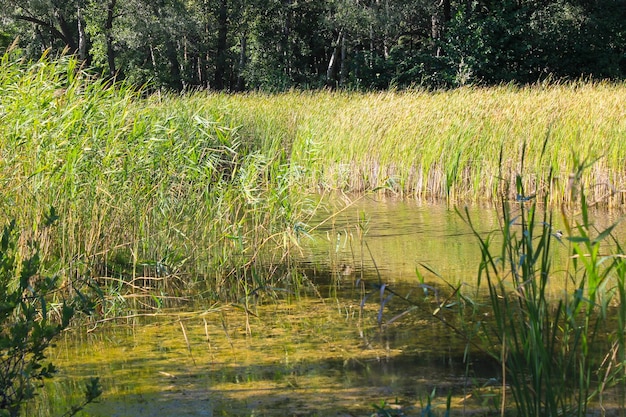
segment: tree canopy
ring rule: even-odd
[[[258,90],[278,91],[291,88],[316,88],[383,89],[415,86],[450,87],[467,84],[530,83],[546,79],[574,79],[585,78],[623,80],[626,76],[626,0],[191,0],[0,0],[0,47],[36,60],[46,50],[76,54],[93,72],[133,84],[178,90],[206,89],[233,91]]]

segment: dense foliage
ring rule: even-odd
[[[240,297],[239,291],[252,290],[271,280],[270,274],[260,277],[255,273],[262,263],[280,264],[280,258],[289,256],[290,243],[296,238],[302,213],[309,204],[294,185],[299,180],[298,167],[288,164],[278,128],[268,130],[267,136],[245,134],[228,120],[227,109],[217,94],[213,99],[201,93],[181,97],[159,93],[143,99],[133,88],[109,88],[105,80],[96,80],[78,69],[74,56],[51,62],[45,55],[35,63],[14,61],[6,54],[0,61],[0,172],[5,186],[0,197],[0,222],[14,219],[21,228],[42,222],[38,207],[53,206],[63,221],[42,239],[41,260],[45,268],[68,278],[79,276],[96,280],[110,293],[125,292],[125,285],[158,288],[162,298],[154,299],[146,293],[147,302],[160,306],[162,300],[176,300],[177,293],[191,289],[193,282],[207,291],[205,295],[221,299]],[[127,306],[114,296],[109,300],[101,301],[102,314],[112,314]],[[274,270],[276,279],[286,278],[283,271]]]
[[[15,222],[3,227],[0,237],[0,416],[19,416],[24,403],[34,398],[38,387],[42,385],[44,380],[52,377],[56,371],[52,363],[47,362],[46,351],[67,327],[78,309],[88,308],[90,301],[79,293],[75,298],[52,304],[49,299],[53,293],[66,292],[67,288],[62,289],[58,277],[45,277],[40,274],[40,263],[37,245],[16,231]],[[84,401],[79,405],[74,406],[66,415],[73,415],[86,405],[94,401],[101,393],[97,377],[88,383]],[[56,218],[55,212],[51,211],[47,218],[46,228]]]
[[[296,87],[303,88],[332,87],[378,89],[419,85],[429,87],[456,86],[469,83],[532,82],[546,78],[567,79],[583,77],[624,79],[626,71],[626,0],[620,0],[320,0],[116,0],[96,1],[78,0],[24,1],[0,0],[0,46],[6,48],[16,39],[20,51],[29,58],[38,58],[47,47],[59,51],[66,48],[75,53],[97,72],[136,84],[150,83],[154,86],[178,89],[205,88],[234,91],[249,89],[281,90]]]

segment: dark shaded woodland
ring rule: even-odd
[[[45,2],[33,0],[0,0],[0,46],[5,49],[16,42],[13,52],[36,60],[48,48],[54,54],[73,52],[95,73],[134,84],[177,90],[204,89],[231,91],[259,90],[280,91],[292,88],[312,89],[325,87],[365,90],[414,87],[441,88],[470,84],[487,85],[511,82],[523,84],[546,80],[599,79],[621,80],[626,78],[626,0],[237,0],[52,0]]]

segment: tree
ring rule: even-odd
[[[416,85],[447,87],[467,83],[532,82],[548,76],[557,79],[577,78],[583,76],[617,79],[626,78],[626,0],[234,0],[30,0],[0,0],[0,16],[4,25],[0,31],[0,44],[6,47],[18,36],[23,55],[36,60],[45,49],[76,53],[99,74],[138,85],[179,90],[198,88],[232,91],[251,89],[281,90],[294,87],[307,88],[328,87],[378,89]]]
[[[114,45],[115,41],[113,33],[114,25],[114,20],[119,12],[118,7],[118,0],[108,0],[104,2],[92,1],[84,13],[86,21],[86,32],[90,35],[92,44],[91,51],[95,65],[101,65],[106,61],[106,69],[104,72],[109,78],[124,78],[118,71],[116,61],[116,53]]]
[[[31,48],[37,48],[40,54],[42,50],[49,48],[67,49],[72,53],[79,52],[79,29],[78,16],[82,0],[52,0],[48,2],[42,2],[34,0],[17,1],[9,0],[2,0],[0,4],[10,19],[22,23],[15,25],[16,34],[23,38]]]

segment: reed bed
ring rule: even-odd
[[[611,205],[623,204],[626,185],[626,173],[623,162],[626,155],[626,85],[594,82],[567,84],[518,87],[507,85],[491,88],[470,87],[440,92],[417,91],[370,93],[294,92],[271,96],[253,94],[227,97],[232,116],[246,131],[263,132],[272,124],[281,126],[281,134],[293,137],[288,141],[292,164],[299,165],[306,173],[306,184],[310,190],[337,190],[352,192],[379,190],[417,199],[460,201],[497,201],[497,184],[500,179],[514,181],[516,173],[522,173],[527,191],[540,192],[550,186],[553,201],[569,200],[569,175],[575,167],[574,154],[595,165],[585,172],[585,181],[590,185],[590,202],[601,201]],[[527,143],[524,172],[520,172],[522,144]],[[544,183],[551,170],[553,174],[552,184]]]
[[[292,250],[300,215],[305,211],[306,199],[298,197],[288,163],[271,145],[247,140],[224,118],[218,101],[206,102],[165,95],[141,96],[141,92],[124,85],[111,87],[84,74],[69,56],[54,61],[45,56],[38,62],[26,63],[13,59],[7,54],[2,59],[0,75],[0,178],[3,182],[0,197],[0,209],[5,220],[14,219],[25,229],[36,228],[44,216],[60,217],[52,230],[36,231],[44,264],[65,276],[69,282],[76,279],[95,280],[112,293],[138,290],[148,304],[153,296],[139,290],[152,287],[159,294],[175,295],[193,288],[209,297],[234,299],[253,291],[259,291],[286,278],[289,272],[279,267]]]
[[[472,230],[482,252],[477,281],[477,292],[486,287],[489,293],[488,310],[491,321],[485,319],[485,312],[470,308],[473,320],[464,319],[469,340],[477,334],[484,350],[500,363],[502,370],[500,399],[501,415],[505,415],[509,406],[514,405],[517,416],[588,416],[595,412],[594,407],[600,407],[602,416],[613,407],[620,410],[624,408],[625,320],[625,269],[623,247],[613,234],[618,222],[600,230],[590,219],[585,184],[580,181],[585,165],[578,165],[572,181],[581,212],[575,215],[564,209],[560,210],[565,232],[555,231],[552,226],[554,214],[549,205],[539,203],[548,195],[528,196],[524,190],[522,178],[518,175],[514,184],[503,184],[504,188],[511,187],[522,197],[513,202],[503,199],[499,211],[502,218],[499,230],[486,235],[477,230],[468,211],[458,212]],[[571,255],[564,269],[553,269],[552,244],[562,244]],[[550,282],[564,276],[566,283],[560,295],[552,296],[549,290]],[[613,395],[615,404],[603,402]]]
[[[610,206],[623,205],[626,186],[626,84],[582,83],[525,87],[467,88],[443,92],[414,91],[377,93],[311,92],[229,95],[199,92],[183,95],[155,94],[148,96],[124,84],[113,86],[87,76],[72,57],[23,62],[6,53],[0,61],[0,221],[12,219],[39,242],[42,264],[75,287],[86,284],[105,290],[101,302],[101,314],[119,314],[115,299],[141,307],[159,308],[167,298],[201,293],[205,298],[237,300],[248,314],[263,293],[289,293],[302,282],[291,260],[314,207],[306,193],[334,190],[345,192],[378,192],[428,200],[501,202],[503,206],[503,246],[494,253],[488,239],[477,235],[482,250],[481,279],[488,289],[497,324],[488,341],[510,382],[519,415],[586,415],[587,400],[601,396],[605,384],[623,383],[626,320],[623,251],[616,240],[617,256],[600,259],[599,242],[611,238],[611,229],[594,234],[585,213],[598,201]],[[582,222],[568,219],[564,208],[565,235],[573,252],[572,294],[554,304],[545,291],[550,270],[549,246],[554,236],[550,211],[538,212],[536,195],[553,202],[582,202]],[[607,362],[597,364],[589,348],[606,335],[607,310],[619,326],[609,332]],[[572,375],[577,383],[563,387],[554,384]],[[594,380],[588,376],[599,369],[607,376]],[[513,233],[514,218],[522,222],[521,231]],[[55,227],[37,229],[58,217]],[[533,236],[534,226],[543,228]],[[520,205],[519,214],[510,204]]]
[[[287,271],[314,205],[305,195],[333,190],[345,192],[378,192],[419,199],[492,202],[499,199],[497,183],[521,174],[528,194],[550,191],[550,198],[558,202],[571,199],[569,174],[578,162],[571,155],[582,155],[582,160],[595,163],[583,172],[591,201],[600,200],[614,206],[624,202],[626,144],[626,84],[584,83],[525,87],[467,88],[442,92],[415,91],[372,93],[336,92],[291,92],[273,95],[255,93],[232,95],[197,92],[182,95],[146,94],[123,84],[113,86],[85,74],[71,57],[52,59],[45,55],[37,62],[25,63],[6,54],[0,64],[0,177],[4,189],[0,197],[2,216],[38,233],[44,261],[70,278],[97,277],[113,293],[123,284],[130,288],[157,287],[173,294],[183,288],[202,288],[211,297],[251,295],[299,276]],[[51,207],[60,220],[54,229],[35,230]],[[527,144],[521,166],[522,143]]]

